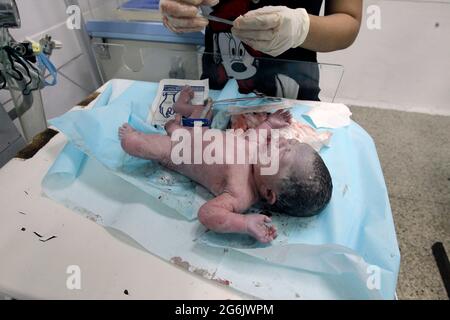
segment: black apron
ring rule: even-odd
[[[308,100],[319,100],[319,71],[316,52],[301,48],[293,48],[275,58],[255,50],[232,36],[231,31],[231,26],[211,21],[205,32],[205,52],[210,54],[205,54],[203,58],[203,70],[202,79],[209,78],[211,89],[221,90],[229,78],[235,78],[239,85],[239,92],[248,93],[256,91],[264,93],[270,96],[277,96],[289,98]],[[219,4],[214,7],[211,15],[227,19],[233,20],[249,11],[270,5],[275,6],[286,6],[292,8],[305,8],[309,14],[319,15],[323,0],[287,0],[281,1],[259,0],[221,0]],[[292,92],[287,94],[294,81],[299,87],[299,91],[293,96]]]

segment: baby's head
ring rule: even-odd
[[[302,217],[309,217],[317,214],[324,209],[331,199],[333,186],[330,174],[323,160],[320,156],[312,147],[292,139],[288,140],[280,138],[279,147],[279,170],[277,174],[273,175],[261,175],[256,165],[255,176],[258,190],[261,196],[270,204],[273,211],[293,216]]]

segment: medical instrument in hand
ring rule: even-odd
[[[269,97],[262,95],[258,95],[260,96],[253,97],[249,97],[230,99],[221,100],[215,101],[213,102],[213,106],[221,105],[226,104],[232,104],[246,106],[257,106],[262,104],[273,103],[279,103],[283,102],[283,98]]]
[[[194,123],[199,121],[203,123],[203,126],[210,126],[210,121],[206,117],[210,111],[219,106],[228,107],[228,111],[233,111],[233,107],[240,107],[239,112],[251,112],[248,108],[263,108],[269,106],[271,107],[277,104],[283,103],[285,101],[282,98],[268,97],[263,94],[255,92],[256,96],[254,97],[249,97],[230,99],[220,100],[214,101],[210,98],[204,102],[205,108],[203,111],[200,119],[189,119],[183,120],[183,126],[193,126]]]
[[[233,21],[222,18],[217,17],[210,15],[204,15],[202,16],[211,21],[212,21],[225,24],[232,26],[234,25],[234,23]]]
[[[286,99],[264,96],[266,95],[259,93],[255,93],[258,95],[254,97],[250,97],[231,99],[221,100],[213,102],[212,108],[221,109],[226,109],[226,112],[231,115],[233,114],[235,115],[256,112],[254,113],[271,112],[283,109],[287,109],[291,107],[291,103]]]
[[[18,117],[26,140],[30,141],[36,134],[46,129],[47,125],[40,90],[46,86],[51,86],[56,84],[57,71],[54,65],[50,62],[49,58],[53,50],[61,47],[60,44],[53,40],[47,35],[37,43],[32,41],[27,41],[19,42],[14,39],[9,32],[9,28],[20,28],[21,21],[18,9],[15,0],[0,0],[0,89],[9,89],[15,108],[8,113],[12,121]],[[52,79],[48,82],[46,78],[47,71]]]
[[[233,26],[234,25],[234,21],[229,20],[222,18],[216,17],[209,14],[210,11],[211,13],[211,8],[207,6],[201,6],[202,16],[208,20]]]

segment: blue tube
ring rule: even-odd
[[[56,68],[46,55],[42,53],[40,53],[37,57],[38,65],[40,70],[45,74],[45,70],[48,70],[49,74],[52,76],[52,80],[49,82],[45,79],[44,78],[44,82],[46,86],[53,86],[57,84],[57,70]]]

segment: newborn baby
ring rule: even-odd
[[[199,221],[210,230],[220,233],[236,233],[249,234],[262,243],[269,243],[277,237],[277,230],[271,223],[270,217],[259,214],[243,214],[251,207],[261,201],[269,204],[269,210],[298,217],[308,217],[318,213],[330,202],[332,191],[332,181],[328,170],[319,154],[310,146],[293,139],[289,140],[281,138],[278,142],[279,154],[279,171],[273,175],[264,175],[262,170],[268,163],[262,164],[258,159],[254,165],[249,160],[242,164],[229,164],[225,161],[213,164],[196,164],[192,161],[188,163],[175,164],[172,158],[172,151],[185,141],[172,141],[178,130],[182,129],[190,131],[188,144],[193,155],[195,146],[193,128],[186,128],[180,125],[181,116],[196,118],[203,112],[199,105],[189,109],[189,90],[185,89],[174,107],[178,117],[166,124],[167,136],[138,132],[126,123],[118,130],[123,149],[132,156],[157,161],[163,166],[186,176],[208,189],[216,197],[203,205],[198,212]],[[279,111],[268,116],[255,130],[268,130],[279,129],[289,126],[292,120],[289,111]],[[245,136],[241,135],[234,135],[233,147],[236,152],[241,151],[248,155],[247,159],[251,158],[251,149]],[[222,150],[216,151],[226,157],[227,145],[224,131],[202,128],[202,133],[214,133],[222,136],[225,143]],[[212,141],[203,141],[201,145],[196,145],[202,152],[209,147]],[[269,146],[274,142],[269,135],[267,139],[257,143]]]

